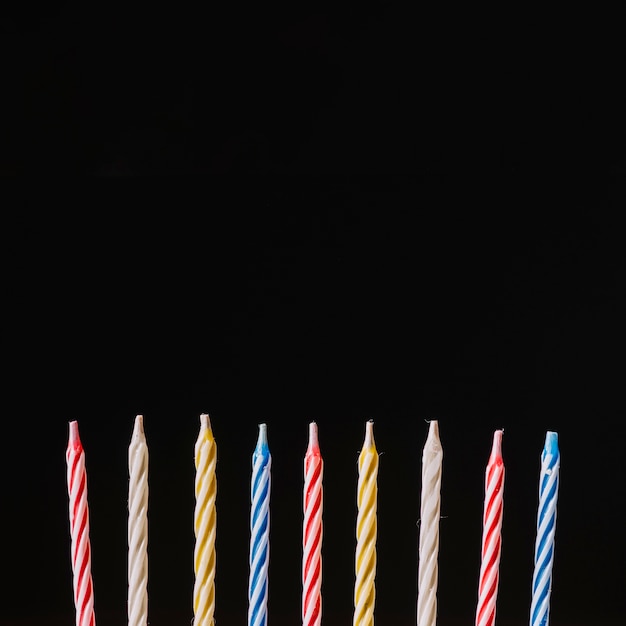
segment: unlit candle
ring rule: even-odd
[[[148,557],[147,553],[148,533],[147,511],[148,507],[148,450],[143,425],[143,415],[136,415],[129,451],[128,550],[128,604],[127,609],[129,626],[147,626],[148,610],[147,582],[148,574]]]
[[[217,450],[208,414],[201,414],[200,419],[200,428],[195,447],[195,493],[196,501],[194,515],[195,546],[194,551],[194,571],[195,575],[193,596],[194,626],[213,626],[214,621],[215,601],[216,547],[216,493],[217,489],[216,472]]]
[[[439,436],[438,422],[434,420],[430,422],[427,439],[423,449],[422,462],[421,506],[420,517],[418,583],[417,617],[417,626],[435,626],[437,615],[438,558],[439,542],[440,498],[443,452]]]

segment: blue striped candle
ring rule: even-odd
[[[539,488],[539,501],[532,587],[532,597],[530,621],[530,626],[548,626],[549,620],[550,596],[552,584],[552,574],[554,555],[554,541],[556,525],[556,514],[559,480],[560,458],[557,433],[548,431],[541,457],[541,468]]]
[[[268,446],[266,424],[260,424],[257,444],[252,457],[251,512],[250,566],[248,620],[248,626],[267,626],[268,575],[269,555],[269,507],[271,480],[271,457]]]

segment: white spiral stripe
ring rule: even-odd
[[[194,527],[196,539],[194,549],[194,563],[196,570],[194,582],[193,597],[195,613],[194,620],[194,626],[212,626],[214,622],[213,618],[215,607],[214,589],[215,569],[212,564],[215,558],[215,548],[216,532],[215,523],[211,524],[216,502],[215,470],[217,461],[216,454],[211,454],[214,441],[206,440],[203,428],[195,446],[195,457],[196,469],[195,482],[196,504],[194,512]]]
[[[84,452],[68,448],[66,455],[67,465],[67,479],[69,490],[69,501],[72,567],[73,573],[73,587],[76,612],[76,626],[91,626],[95,621],[93,613],[93,589],[90,590],[91,576],[89,530],[89,523],[87,503],[87,485]],[[79,491],[83,482],[82,493]]]
[[[375,571],[371,571],[361,575],[358,580],[358,584],[362,585],[368,591],[359,595],[357,599],[355,612],[358,617],[358,624],[366,624],[373,623],[373,618],[375,603],[375,588],[374,584],[375,578]]]
[[[128,540],[129,549],[128,576],[128,620],[129,626],[145,626],[147,622],[148,603],[147,598],[147,540],[148,476],[148,450],[143,437],[133,437],[129,451],[129,517]]]
[[[363,448],[359,458],[357,533],[357,544],[355,558],[356,572],[355,595],[355,608],[353,626],[373,626],[376,594],[375,583],[377,557],[376,552],[377,518],[377,481],[378,455],[371,441],[371,449]]]
[[[250,547],[251,551],[251,562],[250,571],[258,574],[255,587],[252,588],[253,581],[251,576],[249,587],[249,603],[248,618],[249,626],[265,626],[267,621],[268,574],[269,566],[269,535],[270,521],[269,514],[271,456],[255,455],[253,466],[253,477],[261,476],[259,480],[254,482],[259,486],[252,493],[251,518],[252,523]],[[266,526],[265,531],[261,536],[261,529],[265,521]],[[265,557],[265,563],[261,565],[262,558]],[[265,495],[262,500],[262,495],[265,490]],[[256,512],[256,520],[253,519]],[[266,588],[263,590],[264,582]]]
[[[493,618],[495,614],[497,598],[497,588],[499,577],[499,567],[501,547],[501,534],[503,503],[503,489],[504,469],[503,465],[495,465],[490,476],[486,476],[485,491],[485,508],[491,501],[491,507],[485,510],[484,517],[483,545],[480,576],[479,597],[478,607],[483,612],[477,626],[488,626],[493,623]],[[489,595],[493,586],[493,593]]]
[[[557,515],[556,504],[558,492],[559,464],[559,458],[545,453],[542,457],[540,480],[540,495],[538,515],[538,524],[535,548],[535,569],[533,575],[533,590],[531,606],[531,624],[536,625],[547,625],[549,613],[553,562],[554,558],[554,541],[556,529],[556,519]],[[555,495],[546,501],[553,489]],[[536,619],[532,619],[536,613]]]
[[[306,466],[304,499],[306,507],[304,518],[304,533],[303,540],[304,544],[303,561],[305,568],[303,579],[302,605],[303,609],[303,624],[308,625],[320,626],[321,623],[321,556],[323,503],[322,492],[322,480],[323,466],[321,457],[312,461]],[[319,604],[319,608],[314,622],[313,620],[314,614]],[[316,574],[318,564],[320,569]],[[317,473],[317,480],[313,481]]]
[[[438,438],[438,427],[429,428],[429,435],[423,451],[422,464],[422,482],[419,547],[417,626],[436,626],[437,607],[438,560],[439,538],[440,498],[441,474],[443,453]]]

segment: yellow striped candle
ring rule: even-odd
[[[356,580],[355,585],[354,600],[355,608],[353,622],[353,626],[373,626],[374,622],[377,524],[377,491],[378,455],[375,445],[373,433],[373,421],[369,420],[366,424],[366,431],[364,443],[359,456],[358,464],[359,472],[358,479],[357,502],[358,508],[356,532],[357,542],[355,561]]]
[[[194,566],[195,576],[193,596],[194,614],[194,626],[213,626],[215,606],[215,584],[216,554],[215,550],[216,530],[216,459],[217,455],[216,446],[208,414],[201,414],[200,419],[200,430],[195,446],[195,492],[196,502],[194,518],[195,541],[194,558]]]

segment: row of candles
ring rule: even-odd
[[[193,604],[194,626],[213,626],[215,613],[217,449],[208,414],[202,414],[195,448],[194,575]],[[128,553],[128,626],[146,626],[148,622],[147,578],[148,574],[148,451],[142,416],[137,415],[129,448]],[[354,606],[353,626],[373,626],[375,602],[378,455],[375,444],[372,420],[366,423],[364,442],[358,458],[358,469]],[[436,626],[437,604],[440,498],[443,454],[437,422],[430,422],[422,457],[421,513],[418,556],[417,626]],[[248,626],[267,626],[271,469],[271,461],[266,424],[260,424],[257,443],[252,456],[248,606]],[[309,441],[304,459],[302,591],[302,626],[321,626],[323,503],[323,461],[319,445],[317,424],[309,424]],[[66,452],[74,599],[77,626],[95,626],[85,457],[76,422],[69,424],[69,440]],[[547,431],[541,461],[530,626],[548,626],[560,461],[557,433]],[[493,626],[495,622],[500,556],[505,471],[502,455],[502,430],[496,430],[486,470],[481,563],[475,624],[479,626]]]

